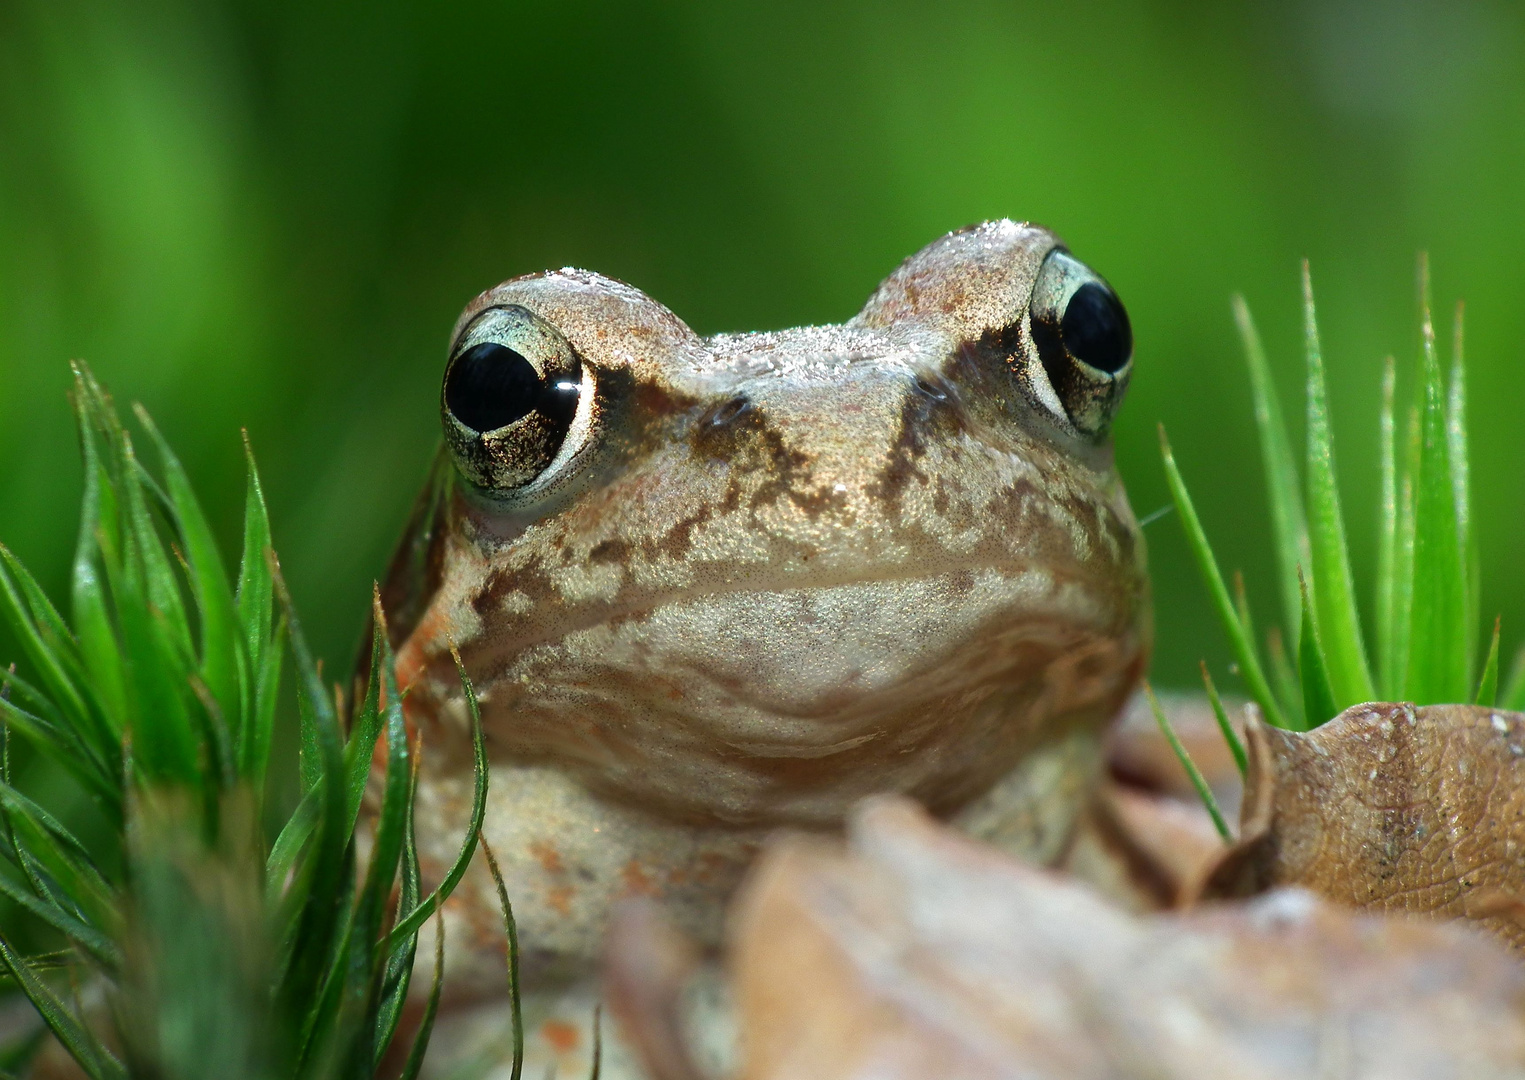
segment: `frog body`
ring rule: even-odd
[[[518,277],[476,297],[456,324],[440,403],[447,443],[382,592],[409,714],[423,741],[417,829],[426,877],[449,865],[468,817],[472,782],[468,714],[450,649],[457,648],[479,696],[492,770],[485,835],[503,867],[524,944],[526,985],[558,985],[592,971],[611,904],[628,894],[658,897],[692,935],[715,942],[725,900],[765,835],[781,826],[830,831],[865,794],[900,791],[1033,859],[1057,856],[1099,761],[1099,735],[1139,680],[1151,643],[1144,543],[1114,468],[1106,431],[1132,368],[1128,318],[1109,288],[1040,227],[997,220],[944,236],[903,263],[845,325],[701,338],[664,306],[628,285],[579,270]],[[474,868],[446,909],[452,985],[502,985],[501,923],[491,878]]]

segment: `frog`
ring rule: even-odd
[[[943,235],[903,262],[843,324],[701,336],[659,301],[620,281],[571,267],[512,278],[468,303],[451,333],[438,405],[444,441],[380,592],[408,716],[422,747],[415,822],[421,866],[437,879],[456,854],[474,793],[471,709],[460,673],[472,685],[490,766],[482,839],[495,855],[518,927],[521,985],[550,994],[595,978],[609,915],[624,898],[646,897],[697,943],[712,947],[723,937],[725,904],[768,835],[781,828],[831,834],[864,796],[892,791],[1025,858],[1047,864],[1061,856],[1102,761],[1102,735],[1141,679],[1153,640],[1144,540],[1114,464],[1110,430],[1133,371],[1132,325],[1116,292],[1045,227],[996,219]],[[491,875],[476,862],[442,912],[454,993],[500,992],[504,985],[501,904]]]

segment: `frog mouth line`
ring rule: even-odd
[[[1020,602],[1010,592],[973,623],[988,625],[1005,621],[1063,622],[1100,633],[1112,633],[1131,620],[1127,612],[1140,610],[1136,593],[1148,587],[1129,573],[1118,579],[1077,565],[1057,570],[1051,565],[981,562],[946,567],[935,573],[901,572],[843,574],[807,583],[764,577],[716,587],[673,591],[616,601],[562,622],[522,619],[518,629],[530,632],[473,640],[465,635],[456,642],[471,669],[490,672],[488,680],[510,667],[516,658],[537,648],[603,627],[647,619],[660,610],[709,603],[724,605],[728,599],[749,595],[777,600],[876,586],[894,587],[947,582],[939,606],[949,611],[968,607],[982,576],[994,574],[1009,582],[1029,575],[1031,584],[1019,590]],[[454,687],[456,678],[445,633],[426,632],[421,656],[410,639],[399,651],[399,663],[411,652],[417,674],[436,669],[442,687]],[[436,593],[419,625],[426,628],[434,619],[448,622],[452,605],[441,607]],[[469,604],[479,612],[497,605],[513,589],[478,594]],[[741,611],[743,617],[769,627],[761,604]],[[1083,603],[1064,603],[1078,595]]]

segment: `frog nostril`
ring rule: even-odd
[[[1125,309],[1115,295],[1104,286],[1095,282],[1088,282],[1075,291],[1066,306],[1060,325],[1061,338],[1070,354],[1100,371],[1113,373],[1125,366],[1132,354],[1131,327]]]
[[[451,414],[464,426],[479,433],[489,432],[508,425],[534,411],[542,395],[542,381],[534,366],[520,353],[503,345],[492,342],[483,342],[472,347],[457,357],[446,376],[445,399]]]

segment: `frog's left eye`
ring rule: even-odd
[[[488,309],[477,317],[458,338],[445,374],[441,397],[441,412],[446,439],[459,470],[477,487],[495,495],[511,495],[558,471],[555,466],[585,440],[590,393],[585,393],[585,373],[575,350],[553,326],[521,306],[513,305]]]
[[[1133,343],[1130,321],[1120,300],[1104,280],[1060,248],[1048,255],[1040,270],[1029,307],[1031,338],[1046,378],[1029,378],[1037,395],[1050,410],[1059,411],[1080,433],[1097,438],[1104,435],[1125,391],[1132,365]]]

